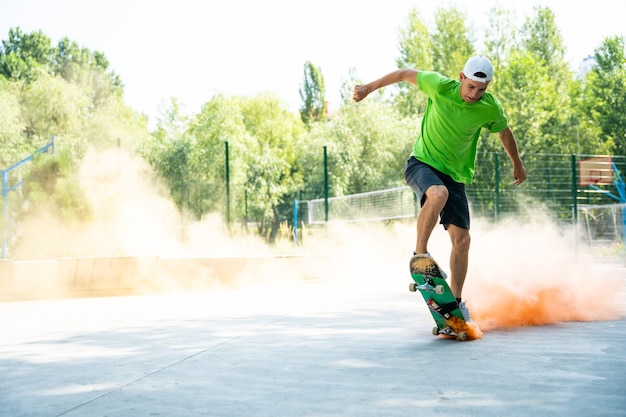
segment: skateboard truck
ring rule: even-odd
[[[433,292],[439,295],[443,294],[445,291],[444,285],[435,285],[432,279],[425,277],[425,283],[420,285],[415,282],[410,283],[409,288],[410,292],[422,291],[429,292]]]
[[[466,341],[468,336],[466,331],[455,332],[451,327],[447,326],[442,328],[436,327],[435,326],[432,330],[433,336],[437,336],[441,334],[448,336],[455,337],[455,338],[460,341]]]

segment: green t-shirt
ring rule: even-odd
[[[508,122],[501,105],[489,92],[485,92],[480,100],[471,104],[464,102],[460,94],[460,81],[448,78],[436,72],[420,71],[417,76],[418,88],[428,96],[428,101],[425,113],[423,117],[420,133],[415,143],[412,154],[419,160],[448,175],[457,182],[468,184],[472,181],[474,173],[477,144],[482,127],[493,133],[502,131],[507,127]]]

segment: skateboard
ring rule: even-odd
[[[410,264],[410,270],[413,281],[408,287],[411,292],[420,292],[436,324],[432,331],[434,336],[443,335],[453,337],[460,341],[466,340],[472,336],[472,332],[469,332],[469,327],[460,310],[458,303],[444,277],[444,273],[440,270],[430,257],[417,255],[412,258]]]

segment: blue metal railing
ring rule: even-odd
[[[3,212],[3,232],[2,255],[2,259],[7,259],[8,253],[8,225],[9,221],[8,204],[8,193],[22,186],[23,181],[18,181],[13,184],[9,184],[9,173],[23,165],[33,160],[36,155],[42,153],[49,153],[54,154],[55,138],[53,136],[48,144],[39,149],[29,156],[6,169],[0,171],[2,179],[2,190]]]

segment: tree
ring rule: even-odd
[[[0,168],[3,169],[20,160],[20,158],[32,151],[31,145],[23,135],[23,132],[25,127],[21,116],[19,100],[19,88],[0,76],[0,148],[3,152],[0,152]]]
[[[185,155],[186,159],[180,169],[177,179],[180,183],[180,188],[185,190],[189,211],[198,219],[205,214],[215,212],[221,213],[226,219],[226,181],[225,142],[229,142],[231,181],[234,189],[244,181],[244,175],[245,163],[242,159],[246,149],[250,146],[250,142],[239,107],[235,100],[221,95],[217,95],[203,105],[200,113],[191,118],[187,124],[187,128],[184,139],[179,136],[169,140],[177,140],[173,149],[180,153],[182,147],[190,146]],[[172,164],[177,163],[172,160]]]
[[[619,36],[607,37],[594,53],[596,64],[587,75],[584,85],[584,91],[583,112],[592,122],[600,127],[603,141],[609,145],[611,152],[620,155],[626,155],[626,120],[624,116],[626,112],[626,56],[624,48],[624,38]]]
[[[487,28],[484,35],[485,39],[484,44],[484,55],[490,58],[494,68],[495,79],[490,84],[489,90],[493,92],[496,91],[498,86],[497,79],[501,65],[506,65],[513,51],[519,48],[517,44],[517,31],[512,20],[511,12],[501,8],[495,7],[490,9]]]
[[[305,130],[301,121],[285,109],[277,97],[270,95],[262,95],[252,99],[239,99],[238,104],[246,131],[251,140],[243,158],[245,165],[245,181],[244,186],[248,199],[248,209],[256,223],[258,234],[266,238],[269,243],[274,243],[280,227],[280,223],[291,218],[293,200],[303,185],[302,169],[300,163],[301,144]]]
[[[26,135],[46,140],[54,135],[62,135],[68,138],[74,138],[83,137],[80,133],[87,118],[88,99],[80,88],[58,77],[42,74],[30,83],[24,90],[21,97],[22,112],[26,125]]]
[[[104,103],[111,95],[121,96],[123,91],[123,85],[118,75],[113,72],[108,71],[109,65],[109,61],[103,53],[97,51],[93,52],[86,48],[80,46],[75,42],[71,41],[67,38],[63,38],[59,42],[56,48],[52,48],[51,67],[51,73],[60,76],[67,81],[72,83],[81,85],[88,93],[91,98],[91,106],[95,108],[99,105]]]
[[[52,53],[51,40],[40,31],[24,34],[19,27],[9,29],[9,40],[2,40],[2,47],[0,50],[0,73],[10,80],[21,80],[29,82],[36,78],[40,72],[48,72],[50,69],[49,65]]]
[[[503,67],[498,76],[498,98],[502,103],[512,129],[519,143],[521,154],[527,153],[556,152],[553,148],[553,144],[545,135],[544,128],[552,116],[552,109],[550,105],[554,93],[549,71],[534,55],[526,51],[515,51],[509,58],[509,64]],[[488,148],[482,147],[481,150],[499,151],[501,147],[494,134],[492,145]]]
[[[565,49],[561,35],[555,20],[555,15],[548,7],[534,6],[534,16],[527,17],[526,21],[520,30],[522,43],[522,47],[536,55],[539,61],[544,63],[550,70],[562,74],[564,68],[568,66],[564,59],[565,53]]]
[[[410,68],[426,70],[432,69],[433,65],[433,61],[431,43],[427,26],[423,23],[416,8],[410,11],[406,27],[400,29],[400,46],[399,44],[400,57],[396,60],[397,68]],[[400,112],[404,115],[412,115],[423,114],[426,106],[427,98],[424,94],[420,94],[414,87],[405,83],[400,83],[398,86],[398,93],[395,98],[394,102]]]
[[[164,166],[159,165],[164,158],[157,152],[151,163],[160,166],[159,172],[169,177],[170,188],[177,184],[177,189],[182,189],[185,183],[189,210],[198,218],[207,213],[218,212],[225,214],[226,204],[226,188],[225,141],[229,144],[229,164],[232,217],[256,223],[258,234],[272,243],[276,239],[281,222],[291,219],[291,204],[298,190],[302,190],[302,176],[300,166],[300,145],[305,129],[300,119],[288,111],[277,97],[267,94],[252,98],[216,96],[203,105],[201,112],[190,120],[183,138],[167,141],[165,146],[160,140],[153,141],[152,148],[161,147],[165,155],[169,155],[168,163]]]
[[[350,68],[347,78],[342,78],[342,82],[340,88],[340,92],[341,106],[345,105],[349,105],[353,100],[354,86],[363,82],[357,77],[355,68]]]
[[[327,102],[325,96],[325,87],[324,78],[320,68],[316,67],[308,60],[304,66],[304,80],[299,92],[301,98],[303,102],[300,112],[301,119],[307,125],[313,121],[319,121],[326,119],[327,109]]]
[[[53,76],[59,76],[69,83],[80,85],[91,98],[91,107],[94,108],[103,103],[112,95],[122,96],[123,86],[119,77],[113,72],[108,72],[109,63],[105,55],[100,52],[93,52],[66,38],[61,39],[56,47],[52,47],[50,39],[40,31],[36,32],[24,33],[18,27],[9,31],[9,39],[3,42],[0,51],[0,74],[10,80],[22,82],[26,84],[32,83],[42,74]]]
[[[140,152],[144,159],[148,162],[169,188],[170,196],[180,211],[192,213],[198,219],[202,214],[202,210],[198,211],[197,205],[191,204],[192,200],[196,195],[191,179],[193,174],[191,171],[190,156],[193,147],[192,143],[187,136],[170,137],[163,131],[157,131],[151,139],[143,142],[141,147]]]
[[[534,10],[534,15],[528,18],[520,30],[521,48],[519,52],[513,51],[509,57],[507,67],[502,70],[506,78],[499,83],[498,92],[507,103],[515,131],[518,132],[526,153],[577,153],[577,143],[571,139],[576,136],[578,123],[573,108],[573,103],[577,88],[573,80],[573,75],[564,57],[565,53],[561,36],[554,19],[554,15],[550,9],[536,6]]]
[[[457,79],[467,59],[474,54],[474,49],[470,30],[466,24],[466,15],[455,8],[439,8],[435,14],[435,30],[431,36],[431,40],[433,60],[433,69],[445,75]]]
[[[516,36],[517,30],[514,26],[511,16],[511,12],[494,6],[489,12],[488,23],[484,36],[484,50],[482,54],[488,57],[492,63],[494,70],[494,78],[489,85],[488,91],[493,94],[502,101],[508,102],[506,95],[510,94],[513,102],[516,99],[514,90],[506,88],[506,80],[503,76],[508,64],[519,55],[520,49],[516,41]],[[502,148],[498,136],[492,134],[487,131],[483,130],[478,146],[478,152],[485,153],[500,152]],[[503,97],[502,98],[500,86],[504,86]],[[505,106],[505,113],[509,112],[508,106]],[[520,132],[515,128],[516,135],[520,135]]]
[[[404,164],[408,158],[420,125],[416,116],[403,117],[392,107],[386,104],[380,96],[373,95],[363,102],[344,105],[329,123],[318,123],[313,125],[303,143],[302,163],[306,187],[303,191],[308,198],[318,198],[323,195],[324,183],[323,147],[327,147],[330,195],[345,195],[370,191],[404,185],[403,172]]]

